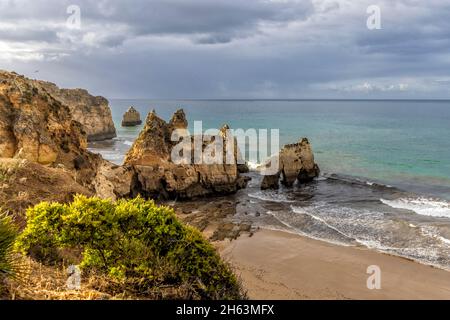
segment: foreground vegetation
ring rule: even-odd
[[[6,279],[10,278],[14,278],[19,275],[20,271],[20,262],[14,252],[13,248],[18,232],[16,228],[10,218],[4,214],[0,214],[0,297],[5,290],[5,285]]]
[[[183,224],[177,219],[172,209],[141,198],[114,201],[77,196],[71,204],[64,204],[43,202],[27,210],[27,225],[16,242],[17,249],[48,266],[66,266],[70,264],[79,264],[83,272],[82,280],[94,276],[104,279],[101,291],[113,295],[124,292],[126,296],[146,298],[168,297],[165,295],[158,295],[162,290],[171,289],[172,294],[171,298],[198,299],[239,299],[244,298],[240,285],[227,264],[223,262],[211,244],[205,240],[199,231]]]

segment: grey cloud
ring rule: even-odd
[[[4,29],[0,29],[0,38],[2,41],[6,41],[10,40],[18,42],[29,42],[27,41],[37,42],[41,41],[46,42],[58,42],[58,37],[54,30],[45,29],[41,30],[37,30],[32,28],[27,29],[11,30]]]
[[[244,1],[232,0],[193,0],[189,1],[181,0],[132,0],[128,1],[112,0],[95,1],[81,0],[76,3],[81,9],[82,25],[82,30],[90,31],[90,27],[94,24],[106,29],[116,24],[128,26],[127,34],[122,35],[124,39],[138,36],[161,35],[203,35],[197,43],[223,43],[228,42],[244,33],[254,32],[260,23],[285,23],[305,18],[313,13],[314,8],[310,0],[294,1],[248,0]],[[11,0],[0,2],[0,20],[13,22],[18,19],[24,20],[25,29],[27,19],[58,22],[63,23],[68,16],[66,8],[74,2],[69,0],[55,1],[38,1]],[[54,35],[60,30],[61,26],[57,26],[53,31]]]
[[[357,33],[356,44],[364,49],[368,53],[382,53],[400,55],[418,55],[435,54],[441,52],[447,52],[450,48],[450,21],[448,18],[450,15],[450,3],[443,1],[433,1],[425,2],[419,1],[403,0],[395,6],[384,5],[381,12],[382,29],[373,31],[365,29]]]
[[[382,8],[382,30],[369,31],[365,26],[367,16],[366,7],[374,1],[310,0],[250,0],[246,1],[220,0],[89,1],[83,0],[76,1],[81,8],[82,30],[66,30],[63,23],[67,17],[66,7],[74,1],[8,1],[0,1],[0,40],[11,52],[0,52],[0,68],[11,69],[33,76],[34,70],[40,70],[39,77],[50,80],[67,87],[88,87],[92,92],[114,98],[126,97],[173,98],[284,98],[380,97],[449,97],[450,61],[448,57],[450,36],[449,5],[443,1],[433,0],[425,2],[413,0],[378,0]],[[3,23],[12,24],[19,20],[25,22],[17,24],[17,33],[1,30]],[[14,59],[24,49],[21,59]]]

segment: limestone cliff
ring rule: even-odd
[[[73,119],[81,123],[87,135],[88,141],[96,141],[110,139],[116,137],[116,132],[112,118],[111,109],[110,111],[108,100],[103,97],[90,95],[88,91],[83,89],[61,89],[54,84],[46,81],[36,80],[35,82],[37,86],[43,89],[61,103],[69,107],[73,117]]]
[[[245,187],[247,179],[239,175],[237,163],[227,164],[176,164],[172,161],[171,156],[175,143],[171,141],[171,136],[175,129],[186,129],[188,124],[183,110],[178,110],[168,123],[152,112],[148,115],[144,128],[126,156],[125,164],[133,167],[136,173],[134,191],[148,197],[179,198],[192,198],[205,195],[234,193],[239,189]],[[210,143],[208,137],[202,136],[202,147],[204,151]],[[189,146],[187,149],[192,150],[195,137],[185,137]]]
[[[43,164],[54,164],[59,163],[69,167],[73,167],[75,158],[84,154],[86,149],[87,141],[81,124],[73,119],[69,108],[57,100],[33,81],[14,73],[0,71],[0,157],[7,158],[20,158]]]
[[[270,175],[265,175],[263,179],[261,187],[262,189],[277,188],[279,187],[279,179],[286,186],[292,186],[297,181],[301,183],[310,181],[314,178],[318,176],[320,171],[318,166],[314,161],[314,156],[308,139],[304,138],[297,143],[285,145],[278,155],[279,169],[277,173]]]
[[[40,84],[36,81],[28,79],[15,73],[0,71],[0,158],[26,159],[33,163],[50,166],[56,170],[51,171],[53,175],[70,175],[79,188],[83,188],[102,197],[115,198],[128,196],[131,191],[132,179],[134,175],[132,169],[128,167],[119,167],[105,160],[99,155],[91,153],[87,150],[87,138],[82,126],[78,121],[74,121],[69,107],[57,100]],[[42,184],[48,184],[43,177]]]

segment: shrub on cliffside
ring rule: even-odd
[[[213,248],[196,229],[183,225],[176,217],[172,209],[155,205],[153,201],[147,201],[139,197],[131,200],[119,200],[115,202],[82,196],[77,196],[71,204],[64,204],[43,202],[27,211],[27,227],[20,236],[17,245],[26,253],[31,253],[44,261],[56,261],[61,252],[68,249],[82,250],[80,265],[85,272],[93,271],[107,274],[113,282],[124,285],[135,294],[142,295],[159,287],[168,286],[188,288],[190,298],[217,299],[236,299],[242,297],[237,279]]]
[[[3,290],[4,282],[7,278],[12,278],[17,276],[20,271],[20,264],[17,259],[13,251],[13,245],[18,233],[10,218],[7,216],[0,214],[0,296]]]

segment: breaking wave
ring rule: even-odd
[[[446,201],[431,198],[421,197],[416,198],[401,198],[393,200],[379,199],[382,203],[396,209],[402,209],[409,210],[421,215],[436,217],[443,217],[450,218],[450,203]]]

